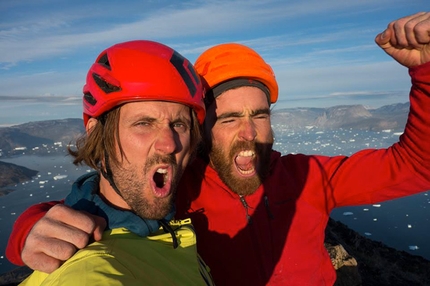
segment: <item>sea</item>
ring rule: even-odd
[[[74,180],[81,175],[92,170],[87,167],[76,167],[71,162],[71,157],[66,155],[65,145],[42,146],[37,150],[23,150],[18,152],[12,157],[4,158],[0,156],[0,160],[23,166],[40,172],[30,181],[7,187],[14,191],[0,198],[0,274],[10,271],[16,267],[6,259],[5,250],[10,232],[17,217],[29,206],[41,202],[63,199],[68,193]],[[388,246],[430,259],[430,191],[415,195],[372,205],[339,208],[332,211],[331,218],[342,222],[359,233],[373,240],[380,241]],[[311,126],[299,131],[292,131],[274,125],[275,139],[274,149],[284,154],[295,153],[333,155],[350,155],[359,150],[369,148],[385,148],[396,142],[401,134],[399,130],[365,131],[348,129],[326,130],[320,130]]]

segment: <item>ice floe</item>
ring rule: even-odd
[[[63,179],[68,177],[68,175],[57,175],[53,177],[54,180],[58,180]]]

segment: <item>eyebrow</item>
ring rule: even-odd
[[[133,116],[127,119],[127,122],[133,122],[142,121],[155,122],[157,119],[154,117],[146,115],[136,115],[138,116]]]
[[[125,122],[129,122],[146,121],[152,123],[157,121],[159,119],[155,117],[148,115],[136,115],[138,116],[134,116],[126,120],[128,121]],[[186,116],[178,115],[178,116],[174,118],[170,121],[171,123],[184,122],[188,124],[192,123],[191,122],[191,119],[187,118]]]
[[[225,112],[227,113],[220,114],[217,118],[217,120],[220,120],[233,117],[242,117],[246,116],[242,113],[244,112]],[[250,116],[252,117],[264,114],[270,115],[270,109],[268,108],[264,108],[260,109],[252,110]]]

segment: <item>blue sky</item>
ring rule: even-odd
[[[374,38],[391,21],[429,8],[428,0],[331,0],[288,1],[284,0],[234,1],[191,0],[178,1],[156,0],[151,1],[124,0],[120,1],[78,0],[71,1],[59,0],[0,0],[0,125],[7,125],[31,121],[75,117],[81,117],[81,93],[88,68],[103,49],[116,43],[136,39],[147,39],[161,42],[172,47],[193,62],[202,51],[216,44],[227,42],[238,42],[248,45],[261,54],[274,70],[280,87],[280,98],[274,108],[293,107],[325,107],[343,104],[361,104],[372,107],[408,101],[410,81],[406,68],[399,65],[374,44]]]

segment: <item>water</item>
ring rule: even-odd
[[[427,192],[415,195],[385,202],[375,205],[367,205],[355,207],[347,207],[336,209],[332,212],[331,217],[342,222],[362,235],[376,241],[380,241],[389,246],[416,255],[422,256],[430,260],[430,231],[430,192]]]
[[[421,194],[373,205],[340,208],[333,211],[332,218],[339,220],[360,233],[374,240],[383,242],[388,246],[430,259],[430,248],[428,244],[430,240],[430,191]],[[16,267],[8,262],[5,256],[5,247],[15,219],[29,206],[40,202],[63,199],[69,192],[72,184],[77,177],[90,170],[87,166],[78,168],[71,163],[71,158],[65,155],[64,150],[60,150],[48,156],[42,156],[22,154],[13,158],[5,159],[0,157],[2,161],[9,162],[39,171],[39,175],[29,182],[8,188],[16,190],[5,196],[0,197],[0,274],[11,270]],[[399,133],[394,130],[379,132],[348,130],[322,131],[314,129],[299,131],[282,130],[282,126],[275,126],[276,142],[273,148],[285,154],[296,153],[334,155],[342,154],[349,155],[356,151],[366,148],[385,148],[398,140]],[[64,179],[53,180],[56,175],[67,175]]]
[[[70,192],[71,186],[76,178],[88,171],[89,167],[80,167],[78,168],[71,163],[71,158],[65,155],[65,152],[61,152],[48,156],[24,155],[6,159],[0,158],[1,161],[15,164],[39,171],[38,175],[28,182],[5,188],[15,190],[4,196],[0,196],[0,274],[16,268],[16,266],[10,263],[5,256],[5,249],[13,224],[18,216],[28,207],[37,203],[62,199]],[[53,178],[58,175],[64,175],[63,178],[55,179]]]
[[[367,205],[352,207],[345,207],[336,209],[331,213],[331,217],[342,222],[362,235],[376,241],[380,241],[390,247],[405,251],[414,255],[420,255],[430,260],[430,205],[430,191],[381,203],[377,205]],[[359,150],[369,148],[385,148],[398,141],[401,130],[385,130],[381,132],[350,130],[341,130],[323,131],[316,129],[311,129],[300,132],[282,129],[282,125],[275,127],[276,141],[274,148],[284,154],[291,153],[296,153],[334,155],[350,155]]]

